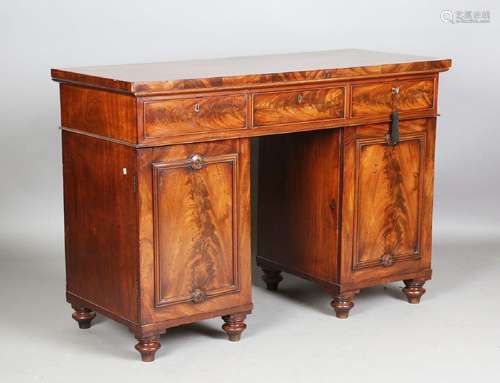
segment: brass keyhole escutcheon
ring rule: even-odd
[[[300,94],[298,95],[297,96],[297,103],[300,104],[301,104],[303,100],[303,96]]]
[[[201,108],[199,103],[196,103],[194,107],[194,111],[197,113],[199,113]]]

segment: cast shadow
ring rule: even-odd
[[[425,301],[431,301],[440,295],[449,293],[475,280],[483,278],[492,270],[498,270],[500,266],[500,238],[492,238],[487,240],[471,240],[463,239],[456,241],[442,241],[436,240],[433,246],[433,280],[429,281],[424,287],[433,294],[427,293],[424,297]],[[330,305],[331,298],[327,292],[317,284],[286,273],[282,274],[284,278],[276,292],[268,292],[262,279],[262,272],[254,261],[252,267],[253,286],[267,294],[275,295],[277,299],[284,298],[300,306],[310,308],[327,315],[334,316],[334,312]],[[350,316],[355,316],[363,312],[375,309],[380,300],[389,298],[404,302],[408,302],[402,290],[404,286],[402,280],[390,284],[375,286],[363,289],[354,297],[355,309],[351,311]]]

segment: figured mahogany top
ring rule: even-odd
[[[59,69],[52,69],[51,73],[54,80],[64,82],[70,82],[141,95],[185,90],[206,89],[243,88],[275,84],[285,85],[290,83],[372,77],[397,74],[447,71],[451,65],[451,60],[363,50],[351,49],[272,55],[169,62],[100,66]]]

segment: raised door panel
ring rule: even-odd
[[[343,234],[342,250],[344,257],[342,270],[344,282],[372,279],[399,273],[419,271],[430,268],[430,256],[434,151],[434,118],[400,122],[400,141],[395,146],[387,143],[388,124],[372,125],[345,129],[345,141],[343,211]]]
[[[153,163],[153,181],[155,222],[156,262],[156,306],[191,301],[195,302],[222,294],[238,291],[238,266],[235,247],[237,240],[236,236],[237,172],[237,153],[202,158],[199,164],[190,159],[178,161]]]
[[[403,137],[400,143],[394,146],[387,145],[384,137],[367,138],[358,140],[356,150],[357,175],[356,184],[357,207],[356,212],[356,245],[353,269],[382,265],[408,258],[419,256],[420,203],[422,196],[422,188],[423,180],[422,163],[425,153],[425,133]]]

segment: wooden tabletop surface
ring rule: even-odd
[[[179,90],[252,86],[273,83],[283,83],[324,80],[413,72],[446,71],[451,65],[451,60],[392,53],[353,49],[298,53],[197,60],[135,64],[113,65],[56,69],[51,69],[53,80],[78,83],[132,93],[158,93]]]

